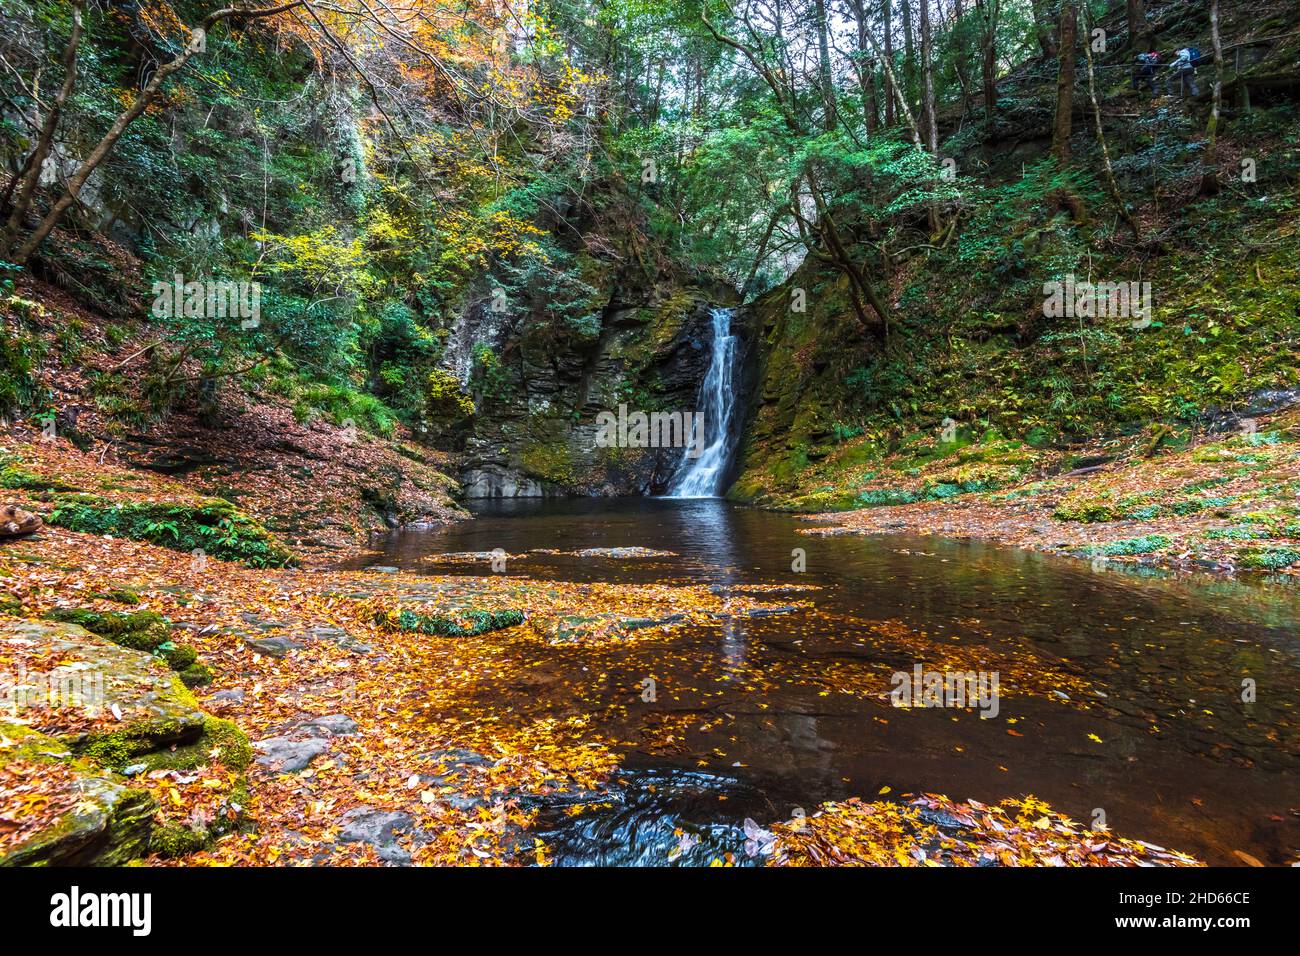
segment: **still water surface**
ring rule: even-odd
[[[804,535],[807,521],[711,499],[569,499],[483,503],[473,520],[443,529],[394,533],[367,562],[444,574],[485,574],[483,561],[436,565],[423,560],[438,553],[643,547],[674,552],[673,558],[624,560],[544,555],[507,563],[507,575],[569,581],[701,583],[725,590],[749,584],[814,585],[820,590],[763,596],[766,601],[811,600],[812,609],[678,630],[658,645],[639,644],[595,675],[560,653],[537,664],[552,677],[527,692],[576,687],[626,698],[649,672],[659,684],[658,703],[633,702],[623,719],[633,725],[674,710],[692,716],[676,752],[627,750],[610,809],[573,816],[544,810],[539,826],[560,864],[664,864],[679,827],[700,836],[702,845],[684,861],[699,862],[741,843],[737,825],[748,815],[765,824],[827,800],[928,791],[989,802],[1031,793],[1080,821],[1092,821],[1100,809],[1114,832],[1191,853],[1213,864],[1243,865],[1242,852],[1269,865],[1300,859],[1300,749],[1295,728],[1300,691],[1300,592],[1285,586],[1094,571],[1087,563],[986,544],[933,538]],[[1027,694],[1004,684],[998,716],[983,720],[975,710],[893,708],[888,698],[890,673],[941,660],[948,650],[962,660],[1015,661]],[[872,694],[825,693],[856,668],[876,682]],[[578,705],[566,690],[556,690],[555,713]],[[1255,680],[1257,702],[1242,703],[1242,680]],[[792,572],[794,548],[806,549],[806,572]],[[632,727],[603,728],[628,737]]]

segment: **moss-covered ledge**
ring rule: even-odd
[[[0,720],[0,806],[36,801],[46,810],[40,822],[12,832],[0,833],[0,866],[51,865],[121,865],[148,852],[157,802],[149,792],[129,786],[124,778],[96,766],[91,759],[75,757],[68,747],[55,738],[16,723]]]
[[[206,714],[179,678],[148,652],[124,647],[72,623],[7,621],[0,625],[0,689],[13,716],[0,726],[0,812],[15,819],[32,819],[31,812],[11,813],[4,806],[21,807],[35,794],[47,811],[34,816],[41,822],[16,835],[0,832],[0,863],[15,865],[63,864],[114,865],[151,852],[173,857],[199,849],[216,837],[243,823],[242,809],[248,802],[244,773],[253,756],[247,737],[231,722]],[[199,829],[171,818],[149,790],[171,787],[176,774],[219,765],[227,772],[216,776],[228,782],[220,813]],[[85,802],[69,801],[63,795],[85,793]]]
[[[291,566],[297,563],[294,556],[269,530],[224,499],[205,499],[195,503],[157,502],[117,503],[91,494],[77,493],[57,496],[54,509],[46,516],[47,522],[73,531],[129,538],[184,552],[202,552],[206,557],[239,562],[258,568]]]

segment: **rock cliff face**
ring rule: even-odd
[[[699,388],[710,361],[712,307],[736,305],[736,293],[725,286],[703,282],[688,284],[664,282],[647,289],[629,289],[616,282],[599,314],[595,333],[557,348],[531,332],[527,322],[519,334],[506,329],[499,341],[478,342],[479,358],[472,375],[475,411],[464,446],[460,477],[466,498],[542,497],[552,495],[634,495],[663,493],[683,457],[683,447],[604,447],[597,441],[600,414],[671,412],[695,412]],[[754,337],[747,310],[739,310],[732,324],[740,339],[738,381],[742,389],[750,387]],[[490,347],[492,368],[483,368],[481,349]]]

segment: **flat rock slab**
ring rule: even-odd
[[[387,862],[398,865],[410,865],[411,859],[410,852],[398,842],[409,835],[414,843],[428,842],[426,835],[415,827],[413,818],[405,812],[367,809],[353,809],[340,819],[341,827],[337,841],[344,843],[364,843],[374,846],[379,857]]]
[[[372,646],[358,640],[342,628],[323,626],[316,626],[301,632],[295,632],[289,639],[309,643],[317,641],[324,641],[333,643],[345,650],[355,653],[365,655],[373,652]]]
[[[285,637],[278,636],[267,638],[244,638],[245,645],[260,655],[282,659],[292,650],[299,650],[307,645],[302,644]]]
[[[325,740],[317,738],[301,740],[294,740],[287,737],[274,737],[253,743],[254,748],[259,752],[255,759],[256,763],[273,771],[283,773],[294,773],[301,772],[316,758],[328,750],[328,744]]]
[[[535,633],[552,643],[573,643],[586,641],[625,638],[639,630],[667,625],[685,619],[685,614],[672,614],[657,619],[632,617],[611,613],[601,613],[592,615],[546,615],[532,618],[529,622]]]
[[[676,552],[648,548],[637,546],[627,547],[592,548],[569,551],[548,549],[536,549],[530,553],[585,558],[635,559],[678,556]]]
[[[0,624],[0,649],[34,673],[50,670],[43,660],[58,660],[57,676],[61,686],[70,682],[76,686],[89,712],[116,710],[121,716],[117,726],[108,729],[127,733],[145,749],[147,741],[156,747],[191,741],[201,735],[206,717],[176,676],[150,654],[121,647],[74,624],[49,622],[12,621]],[[83,730],[66,734],[66,739],[74,745],[86,737]]]
[[[358,733],[358,725],[348,716],[340,714],[317,717],[298,725],[299,729],[314,736],[337,736],[352,735]]]
[[[68,808],[48,824],[0,848],[0,866],[56,865],[61,866],[119,866],[145,853],[152,830],[155,801],[147,791],[131,788],[124,779],[76,758],[58,740],[20,725],[0,723],[0,769],[10,762],[21,763],[24,773],[31,773],[31,765],[52,767],[48,778],[58,780],[53,791],[45,793],[53,805]],[[0,813],[11,815],[19,808],[6,805],[20,796],[0,789]]]
[[[320,716],[283,727],[279,735],[252,744],[258,753],[255,759],[256,763],[274,772],[285,773],[296,773],[306,769],[311,762],[329,750],[329,740],[337,736],[352,735],[358,733],[358,726],[352,719],[342,714]]]

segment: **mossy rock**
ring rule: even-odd
[[[1065,498],[1052,513],[1057,520],[1084,523],[1098,523],[1119,520],[1123,515],[1125,509],[1109,497],[1089,497],[1081,495],[1070,495]]]
[[[520,461],[523,468],[528,474],[545,481],[561,485],[569,485],[575,481],[575,469],[570,450],[566,443],[560,439],[546,443],[530,445],[520,451]]]
[[[259,523],[222,499],[211,499],[196,505],[145,503],[116,504],[94,496],[82,494],[63,496],[47,519],[50,524],[80,532],[129,538],[184,552],[198,552],[220,560],[237,561],[256,568],[291,566],[297,562],[293,554]]]
[[[189,742],[151,749],[137,749],[123,757],[124,750],[117,747],[118,743],[131,743],[139,739],[134,737],[124,740],[124,735],[113,735],[112,744],[108,744],[107,735],[100,739],[98,747],[93,744],[87,747],[87,752],[119,771],[134,765],[143,765],[145,773],[157,770],[189,771],[218,761],[228,769],[242,772],[251,764],[253,756],[252,747],[246,735],[230,720],[205,716],[196,735]]]
[[[49,478],[39,474],[25,470],[14,465],[7,465],[0,469],[0,488],[11,490],[18,490],[36,493],[77,491],[77,487],[55,478]]]
[[[405,609],[395,612],[378,612],[375,619],[377,624],[396,630],[436,636],[457,637],[475,636],[517,625],[525,620],[523,612],[510,609],[498,611],[475,610],[459,611],[453,616],[417,612]]]
[[[23,774],[38,774],[48,767],[57,793],[64,793],[70,808],[48,825],[0,853],[0,866],[120,866],[144,854],[150,838],[157,803],[149,792],[131,787],[122,778],[97,768],[89,760],[76,758],[62,742],[24,726],[0,721],[0,738],[9,741],[0,751],[0,767],[16,764]],[[4,791],[0,787],[0,811],[6,812]]]
[[[1170,545],[1171,539],[1164,535],[1149,535],[1134,538],[1118,540],[1090,546],[1084,552],[1090,556],[1104,556],[1108,557],[1129,556],[1148,554],[1163,550]]]
[[[1244,549],[1239,558],[1240,564],[1245,567],[1259,570],[1278,571],[1288,568],[1300,563],[1300,550],[1284,547],[1261,547]]]
[[[107,639],[120,646],[144,652],[153,652],[170,640],[170,629],[165,618],[155,612],[146,611],[130,612],[103,612],[85,608],[55,608],[45,615],[46,619],[63,623],[74,624]]]
[[[128,605],[135,605],[140,603],[141,598],[138,592],[128,589],[116,589],[104,592],[96,592],[91,594],[91,597],[98,600],[103,600]]]
[[[165,618],[155,612],[145,611],[130,612],[100,611],[83,608],[56,608],[46,615],[47,619],[76,625],[129,649],[152,653],[163,661],[173,670],[179,672],[186,686],[191,687],[210,682],[212,678],[211,668],[197,662],[197,652],[188,646],[174,643],[171,639],[169,626]]]

